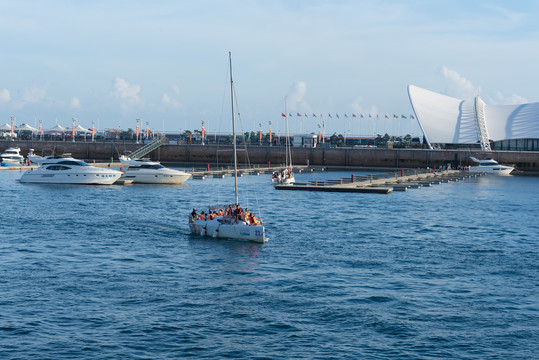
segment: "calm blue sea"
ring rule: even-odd
[[[287,359],[535,359],[539,350],[539,177],[487,177],[384,195],[275,191],[270,184],[270,175],[240,177],[242,203],[263,217],[269,241],[265,245],[202,238],[188,234],[187,217],[192,208],[233,199],[233,178],[190,180],[182,186],[76,186],[19,184],[20,171],[4,171],[0,173],[1,214],[0,249],[0,359],[180,359],[184,358]],[[340,177],[350,173],[297,174],[297,181]]]

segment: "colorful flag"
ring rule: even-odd
[[[307,114],[304,114],[305,117],[308,117]]]
[[[293,117],[292,116],[289,112],[289,117]]]
[[[299,113],[297,113],[297,116],[299,117],[303,116]]]
[[[399,117],[395,114],[394,113],[394,118],[398,118]]]
[[[286,117],[287,116],[283,113],[282,112],[282,117]]]
[[[356,118],[357,117],[356,114],[353,114],[353,117]]]
[[[316,117],[316,116],[313,112],[313,117],[317,118]]]
[[[336,114],[336,117],[339,118],[339,116],[340,115]]]
[[[389,119],[389,118],[388,114],[385,114],[385,118]]]
[[[344,118],[348,118],[348,115],[347,114],[343,115],[346,117]]]
[[[328,114],[328,117],[331,118],[332,118],[331,114]]]
[[[407,117],[403,115],[401,115],[401,118],[406,119]]]
[[[416,118],[412,115],[410,115],[411,120],[412,119],[414,119]]]
[[[372,116],[373,115],[369,114],[369,118],[372,118]]]

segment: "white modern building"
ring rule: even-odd
[[[472,100],[462,100],[424,89],[413,85],[408,85],[408,93],[413,110],[429,147],[433,149],[433,144],[480,144],[481,148],[486,151],[492,150],[491,143],[498,149],[502,150],[505,143],[509,148],[512,142],[517,148],[519,143],[529,150],[539,150],[539,103],[534,103],[511,105],[487,105],[479,95]]]

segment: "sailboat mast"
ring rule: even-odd
[[[286,130],[285,159],[285,166],[287,169],[290,165],[290,169],[292,166],[292,158],[290,148],[290,147],[289,127],[288,122],[287,101],[287,97],[285,97],[285,108],[286,126]]]
[[[239,204],[238,197],[237,173],[237,163],[236,140],[235,121],[234,98],[234,90],[232,72],[232,67],[231,52],[229,52],[230,72],[231,91],[232,113],[232,119],[233,141],[234,170],[235,188],[235,204]]]

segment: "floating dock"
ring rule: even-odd
[[[277,190],[320,191],[327,192],[347,192],[366,193],[389,194],[394,191],[407,191],[408,188],[414,188],[429,187],[435,185],[472,178],[484,175],[483,173],[470,173],[465,171],[455,170],[446,170],[433,173],[414,173],[416,174],[398,176],[395,174],[388,174],[354,177],[353,175],[348,178],[320,181],[311,181],[307,183],[303,183],[297,182],[293,184],[284,185],[282,184],[273,186]]]

